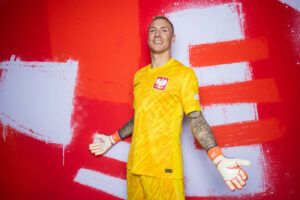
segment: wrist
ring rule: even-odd
[[[225,157],[221,150],[221,148],[217,146],[214,147],[208,150],[208,152],[207,152],[209,157],[216,166],[219,164],[221,160]]]
[[[122,140],[122,139],[119,134],[117,130],[112,136],[111,134],[111,140],[113,144],[115,144],[120,141]]]

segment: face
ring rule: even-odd
[[[169,22],[164,19],[155,19],[150,25],[148,32],[148,44],[152,52],[157,53],[162,53],[166,51],[170,50],[171,46],[172,42],[173,44],[175,40],[175,35],[173,34],[171,24],[170,26]]]

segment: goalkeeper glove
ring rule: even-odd
[[[117,130],[113,135],[109,136],[102,134],[95,134],[95,138],[99,140],[100,141],[89,145],[89,150],[96,156],[102,155],[108,151],[111,147],[122,139],[119,134]]]
[[[216,146],[208,150],[208,155],[217,168],[219,172],[223,178],[227,187],[232,191],[234,191],[236,187],[238,189],[242,189],[243,187],[246,183],[247,175],[245,171],[238,166],[249,166],[251,162],[247,160],[237,159],[226,158],[219,147],[217,146]]]

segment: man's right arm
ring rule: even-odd
[[[134,117],[132,117],[118,132],[121,138],[123,139],[131,135],[133,131],[134,119]]]

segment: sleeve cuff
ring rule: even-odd
[[[192,112],[197,111],[201,111],[202,110],[200,106],[192,106],[194,107],[189,107],[189,108],[185,110],[185,114],[187,115]]]

